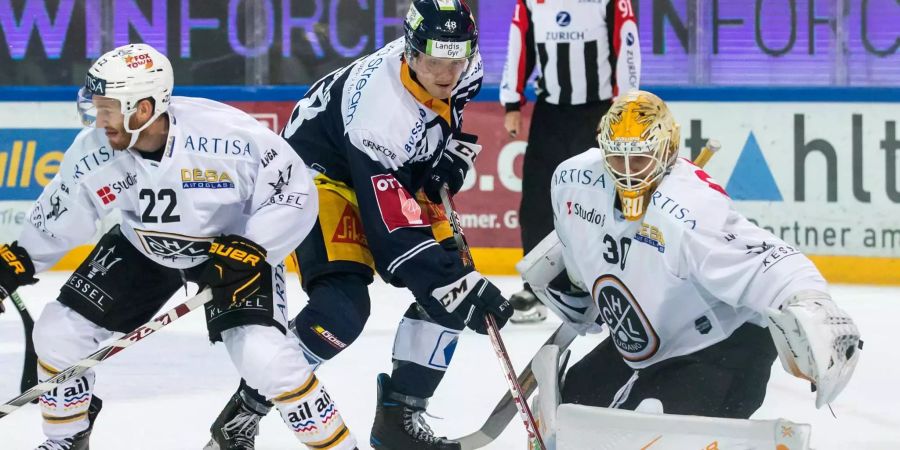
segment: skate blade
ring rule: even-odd
[[[203,447],[203,450],[221,450],[220,446],[212,439]]]
[[[538,323],[547,319],[547,311],[546,307],[542,305],[526,310],[515,310],[512,317],[510,318],[510,322],[517,324],[525,324]]]

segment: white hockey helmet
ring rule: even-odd
[[[149,45],[140,43],[121,46],[101,56],[89,69],[85,79],[85,85],[79,90],[78,107],[82,123],[86,126],[92,126],[96,120],[96,114],[92,102],[93,95],[99,95],[120,101],[126,131],[132,134],[132,146],[137,139],[137,135],[168,109],[174,82],[172,65],[167,57]],[[130,129],[129,119],[136,112],[138,102],[151,97],[155,103],[154,115],[138,129]]]
[[[622,205],[622,212],[627,220],[638,220],[643,214],[650,196],[665,174],[675,161],[680,143],[680,129],[666,104],[657,96],[647,91],[633,90],[619,96],[600,121],[597,138],[603,154],[606,169],[612,177]]]

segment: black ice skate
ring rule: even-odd
[[[527,286],[520,291],[512,295],[509,300],[514,310],[510,322],[520,324],[527,323],[536,323],[545,320],[547,316],[547,309],[534,294],[528,286]]]
[[[85,430],[78,433],[71,437],[60,440],[49,439],[35,449],[37,450],[89,450],[89,438],[96,418],[102,407],[102,402],[100,398],[93,396],[88,409],[89,427]]]
[[[255,438],[259,433],[259,421],[271,410],[271,405],[260,402],[252,398],[240,388],[230,399],[211,427],[212,439],[205,445],[204,450],[253,450],[255,445]]]
[[[390,377],[382,373],[378,377],[376,414],[370,437],[370,443],[375,450],[406,450],[410,449],[433,450],[460,450],[460,444],[456,441],[450,440],[444,437],[436,437],[423,417],[427,404],[427,399],[405,395],[393,392]]]

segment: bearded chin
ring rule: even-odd
[[[110,141],[110,145],[113,150],[119,150],[119,151],[127,149],[130,142],[130,135],[124,135],[124,136],[120,133],[115,141]]]

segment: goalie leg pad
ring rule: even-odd
[[[561,399],[559,382],[560,378],[560,373],[563,369],[568,357],[568,350],[561,356],[559,347],[555,345],[545,345],[537,353],[533,359],[531,365],[535,380],[537,384],[537,392],[532,403],[532,407],[538,427],[545,444],[550,448],[554,448],[555,444],[556,418],[556,411]]]
[[[792,450],[807,450],[811,432],[810,425],[794,423],[783,419],[762,421],[758,420],[726,419],[683,415],[653,414],[569,404],[563,404],[557,409],[558,428],[556,450],[595,449],[649,448],[656,450],[669,450],[719,448],[750,448],[761,449],[788,448]]]

